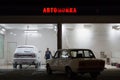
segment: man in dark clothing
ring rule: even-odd
[[[45,58],[46,60],[51,58],[52,56],[51,52],[48,47],[47,50],[45,53]]]

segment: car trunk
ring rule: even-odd
[[[87,71],[87,69],[91,70],[96,69],[97,70],[102,69],[100,70],[104,69],[105,63],[105,61],[97,59],[85,59],[83,60],[79,60],[79,69],[86,69]]]

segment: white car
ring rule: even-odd
[[[67,76],[69,77],[73,77],[74,74],[78,73],[82,74],[86,73],[90,73],[92,77],[97,77],[100,73],[101,72],[105,69],[105,61],[100,59],[96,59],[94,53],[93,54],[92,50],[88,49],[60,49],[59,51],[58,49],[52,59],[47,60],[46,67],[47,73],[50,74],[54,71],[61,71],[66,72]]]
[[[35,69],[36,68],[40,65],[40,54],[35,46],[31,45],[21,45],[17,46],[17,47],[13,56],[13,68],[17,68],[17,66],[18,64],[21,70],[22,66],[23,65],[35,65]]]

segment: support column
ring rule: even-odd
[[[57,25],[57,49],[62,49],[62,25],[63,24],[59,23]]]

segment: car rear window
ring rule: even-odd
[[[15,53],[33,53],[34,49],[33,47],[20,47],[16,48],[16,49]]]

